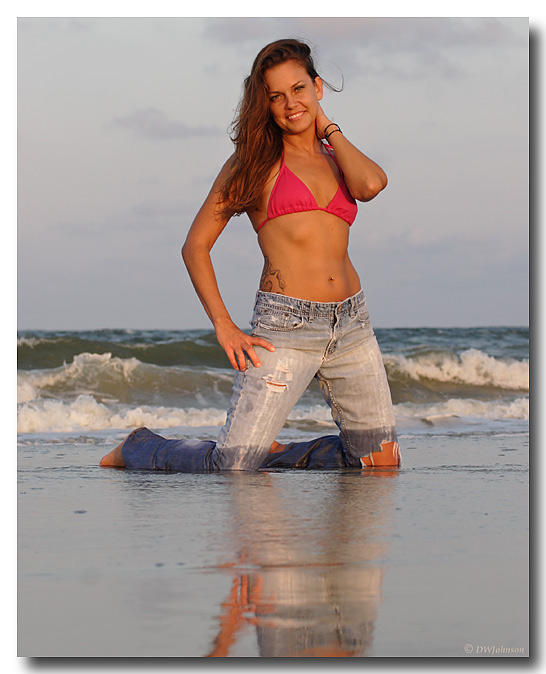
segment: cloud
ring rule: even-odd
[[[278,33],[278,37],[308,36],[312,42],[339,43],[346,49],[374,46],[385,52],[400,51],[414,51],[433,46],[442,49],[465,46],[487,47],[491,45],[515,41],[515,37],[508,24],[495,17],[476,18],[418,17],[336,17],[332,18],[316,17],[267,18],[261,17],[244,18],[240,17],[212,18],[206,18],[204,36],[225,43],[255,42],[256,38]]]
[[[159,140],[182,138],[188,138],[198,136],[207,136],[223,134],[226,132],[216,127],[208,126],[202,126],[192,127],[187,125],[182,122],[170,118],[163,112],[154,108],[141,109],[124,116],[114,118],[113,125],[123,127],[132,130],[136,135]]]
[[[264,46],[268,42],[285,37],[298,37],[308,40],[318,58],[319,70],[322,60],[341,65],[344,73],[354,75],[423,78],[432,72],[451,77],[464,74],[457,51],[463,48],[484,51],[496,46],[508,47],[518,43],[514,28],[499,18],[389,17],[305,17],[273,18],[212,17],[206,19],[203,36],[226,45],[236,44],[240,51]]]
[[[447,18],[437,17],[341,18],[336,20],[311,17],[295,19],[299,28],[325,39],[343,40],[345,46],[375,46],[386,52],[399,51],[414,51],[433,46],[443,49],[464,46],[483,46],[504,42],[513,35],[506,25],[496,18]]]

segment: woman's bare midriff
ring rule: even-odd
[[[278,217],[266,223],[259,231],[258,242],[264,256],[264,265],[260,282],[260,290],[320,302],[339,302],[357,293],[361,289],[359,277],[349,258],[348,251],[349,227],[347,223],[333,215],[319,210],[302,213],[295,213]]]

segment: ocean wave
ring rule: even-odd
[[[495,358],[477,349],[469,349],[458,355],[444,350],[418,354],[411,356],[395,355],[389,354],[384,357],[385,365],[390,379],[407,378],[418,381],[427,380],[433,382],[438,382],[478,387],[490,387],[513,390],[529,391],[529,362],[510,359]]]
[[[20,403],[47,397],[60,398],[73,397],[80,394],[91,394],[101,399],[131,403],[160,401],[166,404],[174,402],[186,406],[191,400],[205,407],[210,400],[227,405],[233,381],[233,377],[229,371],[216,370],[212,368],[165,367],[143,363],[135,357],[125,358],[114,357],[111,353],[82,353],[75,356],[72,362],[57,368],[25,371],[19,371],[17,379],[17,398]]]
[[[17,429],[19,433],[72,432],[94,431],[108,429],[127,429],[145,426],[152,428],[168,428],[182,426],[194,427],[201,426],[220,426],[225,422],[226,412],[222,410],[206,408],[202,409],[195,408],[183,409],[158,406],[119,407],[114,408],[98,401],[92,396],[81,394],[72,402],[53,400],[40,400],[22,404],[18,411]]]
[[[451,399],[444,402],[422,405],[411,403],[401,403],[395,406],[395,413],[398,419],[418,419],[432,424],[440,419],[449,417],[462,419],[477,418],[491,420],[510,419],[529,420],[529,398],[519,398],[511,401],[486,401],[467,399]]]
[[[20,334],[18,341],[18,428],[20,433],[87,432],[129,429],[144,425],[157,429],[178,427],[200,435],[205,427],[221,426],[225,420],[235,375],[212,331],[151,331],[106,330],[72,332],[30,331]],[[525,425],[529,417],[529,386],[528,329],[503,328],[487,329],[387,329],[378,331],[398,422],[415,429],[429,425],[474,425],[476,418],[484,423],[515,425],[514,419]],[[328,406],[324,402],[317,383],[312,382],[288,418],[284,433],[314,433],[336,432]]]
[[[76,432],[112,429],[128,429],[144,426],[159,428],[221,426],[226,421],[226,410],[218,408],[182,408],[147,405],[132,407],[100,402],[90,395],[81,394],[74,401],[66,401],[43,399],[19,404],[17,428],[19,433]],[[432,426],[446,419],[457,420],[473,419],[494,420],[529,420],[529,401],[526,397],[510,401],[486,401],[453,399],[439,403],[420,405],[412,403],[402,403],[394,406],[397,423],[403,423],[407,420],[420,420]],[[297,405],[290,414],[287,421],[288,428],[315,429],[319,434],[324,428],[329,428],[328,432],[337,432],[329,409],[325,404]]]
[[[46,398],[67,399],[82,394],[92,394],[100,400],[136,404],[161,403],[168,406],[185,407],[196,405],[201,407],[228,406],[235,373],[231,369],[200,366],[161,366],[142,362],[137,357],[122,358],[109,353],[84,353],[76,354],[71,362],[56,368],[18,371],[18,403]],[[384,358],[394,402],[434,402],[450,397],[465,398],[488,398],[502,396],[506,390],[527,392],[529,388],[529,362],[495,358],[475,349],[469,349],[458,355],[445,351],[432,351],[406,356],[388,353]]]
[[[83,353],[105,354],[124,359],[137,358],[142,362],[163,366],[176,365],[221,367],[228,365],[227,357],[218,343],[214,332],[202,330],[178,331],[132,331],[122,330],[112,331],[107,330],[73,333],[37,333],[20,335],[17,340],[18,366],[19,370],[27,370],[47,368],[57,368]]]
[[[100,354],[83,353],[74,357],[73,361],[58,368],[18,372],[18,402],[26,402],[39,398],[44,394],[60,394],[77,391],[83,389],[106,389],[109,383],[121,383],[126,386],[135,370],[139,367],[140,363],[136,358],[125,359],[113,358],[110,353]]]

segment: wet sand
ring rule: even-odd
[[[19,446],[18,523],[18,656],[107,657],[391,657],[528,657],[528,435],[412,436],[401,440],[404,461],[401,470],[329,472],[281,471],[227,474],[165,474],[98,468],[98,461],[106,451],[101,439],[69,438]]]

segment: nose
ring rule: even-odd
[[[287,94],[285,98],[285,108],[290,109],[296,106],[297,104],[295,97],[291,94]]]

